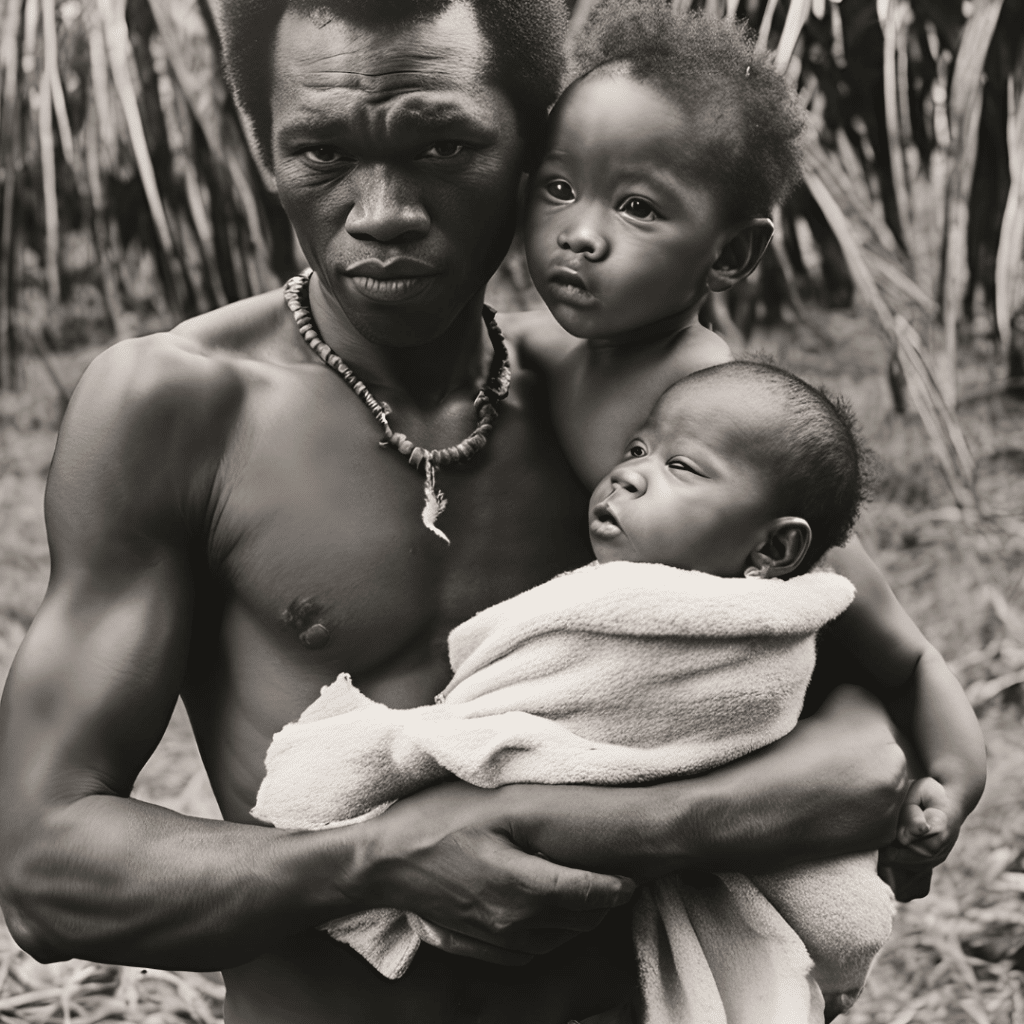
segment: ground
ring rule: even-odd
[[[960,409],[961,420],[978,459],[982,517],[963,514],[953,503],[915,417],[895,414],[888,381],[888,354],[869,324],[850,313],[832,313],[815,328],[784,326],[756,332],[751,347],[774,354],[784,365],[849,397],[879,461],[876,496],[860,523],[859,532],[911,614],[958,671],[979,711],[989,748],[989,784],[981,806],[970,819],[949,862],[936,872],[931,895],[901,908],[893,936],[872,971],[867,990],[841,1024],[1024,1024],[1024,820],[1019,781],[1024,775],[1024,734],[1019,683],[1024,682],[1024,465],[1024,402],[1002,397],[975,398]],[[0,1021],[87,1023],[122,1020],[159,1024],[189,1020],[209,1024],[219,1019],[222,989],[216,976],[108,967],[79,961],[43,966],[19,952],[0,926]],[[0,397],[0,679],[5,679],[8,667],[45,591],[48,567],[42,511],[44,484],[61,410],[53,387],[40,365],[28,364],[26,392]],[[217,815],[185,717],[179,707],[164,739],[138,781],[136,795],[190,814]],[[70,388],[94,351],[63,354],[54,367]],[[967,376],[983,380],[989,352],[966,353]]]

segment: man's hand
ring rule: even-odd
[[[755,872],[802,861],[875,848],[892,838],[905,786],[905,759],[893,737],[891,723],[876,700],[857,688],[840,687],[819,711],[777,744],[705,776],[645,787],[543,786],[518,785],[488,792],[454,781],[401,800],[379,818],[353,828],[366,829],[367,867],[349,896],[357,906],[390,906],[414,912],[447,931],[449,951],[510,964],[548,950],[599,923],[609,909],[627,903],[634,886],[622,873],[640,880],[690,868]],[[523,851],[542,851],[549,861]]]
[[[932,869],[946,859],[956,842],[966,814],[960,801],[954,800],[938,781],[928,776],[916,780],[908,790],[900,815],[900,823],[895,841],[880,852],[879,874],[893,889],[898,900],[905,902],[928,895]]]
[[[512,839],[517,802],[509,790],[486,791],[452,780],[401,801],[364,827],[373,829],[374,866],[359,897],[360,904],[398,907],[418,914],[442,930],[445,951],[507,965],[520,965],[597,926],[609,911],[630,901],[636,886],[627,878],[564,867],[518,849]]]

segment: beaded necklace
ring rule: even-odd
[[[416,469],[423,469],[425,478],[422,520],[426,528],[449,544],[449,538],[434,524],[447,505],[447,500],[436,484],[436,468],[467,461],[484,447],[498,415],[497,404],[507,396],[511,380],[511,368],[507,348],[492,307],[483,305],[483,316],[494,351],[489,377],[474,402],[478,426],[459,444],[440,449],[427,449],[417,446],[402,433],[393,431],[388,418],[391,412],[386,403],[378,402],[365,385],[321,337],[314,322],[308,296],[309,284],[313,271],[309,269],[287,281],[284,290],[285,303],[293,314],[300,333],[313,352],[346,383],[370,410],[383,429],[385,437],[379,442],[382,447],[392,447]]]

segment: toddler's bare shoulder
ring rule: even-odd
[[[519,361],[524,367],[549,373],[556,368],[568,354],[584,342],[564,330],[546,308],[532,310],[498,313],[498,322],[511,349],[518,355]]]
[[[675,376],[668,386],[693,373],[735,360],[727,343],[717,334],[699,324],[694,324],[681,335],[673,348],[671,357],[666,368]]]

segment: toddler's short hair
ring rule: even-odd
[[[736,381],[763,389],[780,402],[784,416],[782,427],[766,431],[755,440],[757,451],[771,471],[780,514],[805,518],[811,528],[813,541],[797,573],[809,571],[829,549],[846,543],[870,488],[871,456],[861,440],[851,408],[843,398],[811,385],[790,372],[765,361],[734,361],[696,372],[679,383],[684,386],[700,386],[704,383]]]
[[[730,221],[769,215],[776,204],[784,200],[801,179],[800,140],[806,117],[786,81],[774,70],[771,54],[756,52],[749,30],[733,21],[695,14],[675,15],[664,0],[600,0],[576,40],[570,58],[573,78],[581,78],[604,66],[621,64],[635,80],[652,85],[696,119],[702,145],[707,148],[712,175]]]

